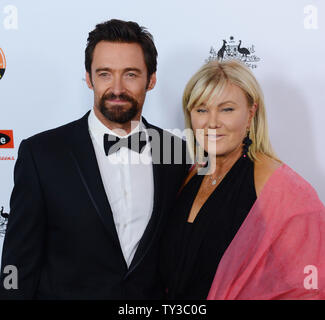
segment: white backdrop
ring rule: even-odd
[[[36,133],[55,127],[79,118],[92,107],[92,92],[88,89],[84,80],[84,51],[88,33],[98,23],[113,18],[136,21],[147,27],[154,36],[159,55],[156,88],[148,94],[144,109],[144,116],[151,122],[167,129],[184,128],[181,107],[181,99],[184,87],[192,74],[208,59],[211,46],[217,51],[222,47],[222,40],[230,41],[232,35],[235,46],[242,39],[242,46],[250,49],[258,59],[253,70],[264,91],[272,143],[279,157],[313,185],[322,201],[325,202],[325,150],[324,146],[325,130],[325,97],[324,92],[325,58],[324,30],[325,2],[321,0],[263,0],[200,0],[166,0],[162,1],[142,0],[99,0],[85,1],[0,0],[0,46],[6,58],[6,70],[0,82],[0,135],[2,130],[13,130],[15,149],[0,148],[0,208],[4,206],[4,212],[9,212],[9,201],[13,183],[13,168],[21,140]],[[3,240],[0,236],[0,248]]]

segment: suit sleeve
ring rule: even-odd
[[[19,148],[18,156],[14,171],[14,188],[11,195],[10,204],[10,211],[6,233],[3,246],[1,266],[0,299],[33,299],[37,290],[44,250],[46,221],[45,216],[45,207],[38,173],[30,146],[28,140],[23,140]],[[6,289],[4,285],[5,279],[9,274],[4,273],[4,268],[9,265],[16,266],[18,273],[18,289]]]

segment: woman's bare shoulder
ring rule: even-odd
[[[276,171],[282,164],[282,162],[274,159],[266,155],[262,154],[258,154],[258,160],[254,161],[254,172],[255,188],[257,197],[259,196],[264,186],[275,170]]]

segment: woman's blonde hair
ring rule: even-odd
[[[230,83],[235,85],[241,88],[246,96],[249,108],[256,104],[257,108],[249,129],[252,144],[249,148],[248,155],[252,161],[258,160],[257,154],[260,153],[268,156],[274,159],[278,160],[273,150],[269,139],[263,93],[255,77],[248,67],[235,60],[229,60],[225,62],[211,61],[202,66],[192,77],[186,85],[183,96],[183,110],[185,118],[185,125],[187,129],[192,129],[190,112],[194,107],[204,103],[208,103],[213,99],[221,95],[226,86]],[[194,160],[199,150],[196,150],[195,138],[192,130],[187,130],[188,133],[187,140],[191,156]]]

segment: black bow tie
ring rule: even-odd
[[[137,152],[140,153],[142,152],[144,148],[147,143],[146,139],[146,135],[144,131],[141,131],[134,134],[133,134],[126,138],[120,138],[116,136],[107,134],[104,134],[104,138],[103,141],[104,145],[104,149],[106,156],[114,153],[118,151],[121,147],[125,147]]]

